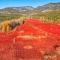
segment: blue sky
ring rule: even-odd
[[[56,2],[60,2],[60,0],[0,0],[0,8],[10,7],[14,7],[25,6],[31,6],[35,7],[43,5],[49,3],[54,2],[52,3]]]

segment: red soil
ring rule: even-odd
[[[38,20],[34,19],[29,19],[25,22],[26,23],[20,26],[16,27],[16,29],[10,32],[4,33],[6,32],[0,32],[0,44],[1,42],[0,47],[0,51],[2,52],[0,52],[2,56],[1,55],[0,59],[4,60],[4,59],[8,60],[8,57],[10,60],[14,59],[13,60],[17,59],[16,60],[22,59],[29,60],[29,59],[34,60],[39,60],[37,59],[41,60],[45,60],[44,56],[47,54],[48,56],[48,58],[46,59],[50,60],[48,59],[53,60],[57,57],[54,58],[49,56],[51,56],[54,55],[57,47],[60,47],[60,25],[59,25],[52,23],[44,23]],[[57,58],[56,60],[60,60],[60,58],[58,57]],[[58,53],[57,56],[58,56],[60,56]],[[8,52],[8,53],[6,52],[7,50]],[[8,55],[9,53],[9,56]]]

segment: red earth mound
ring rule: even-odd
[[[9,60],[7,59],[12,60],[22,60],[20,59],[25,60],[60,60],[60,25],[59,25],[52,23],[44,23],[39,20],[33,19],[28,19],[23,25],[19,26],[16,27],[16,29],[10,32],[4,33],[6,32],[0,32],[0,52],[1,56],[0,59],[3,60]]]

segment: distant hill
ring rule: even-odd
[[[42,6],[38,6],[35,8],[31,6],[27,6],[15,7],[8,7],[1,9],[0,10],[0,21],[9,20],[16,18],[18,18],[22,16],[24,16],[30,18],[30,17],[37,18],[42,18],[47,20],[51,20],[49,21],[53,20],[56,21],[54,20],[60,19],[60,2],[58,3],[49,3]]]
[[[13,14],[18,13],[24,13],[30,11],[34,9],[32,6],[24,6],[20,7],[7,7],[3,9],[0,9],[0,13],[6,13],[8,14],[15,13]]]
[[[27,6],[17,7],[7,7],[3,9],[0,9],[0,13],[8,13],[6,14],[15,13],[27,13],[33,11],[38,11],[45,12],[54,10],[59,11],[60,9],[60,2],[58,3],[49,3],[45,5],[41,6],[39,6],[35,8],[31,6]]]
[[[2,29],[4,29],[6,25],[6,27],[10,26],[8,24],[8,22],[6,22],[6,20],[10,22],[9,23],[13,20],[15,23],[15,20],[18,21],[19,24],[18,18],[20,21],[20,22],[25,20],[23,19],[30,18],[36,18],[41,20],[45,22],[52,22],[60,24],[60,3],[49,3],[42,6],[39,6],[35,8],[31,6],[27,6],[17,7],[8,7],[1,9],[0,8],[0,29],[2,26]],[[4,21],[3,23],[2,21],[3,21]],[[1,21],[2,23],[1,25]],[[16,21],[16,23],[17,23],[17,22]],[[8,30],[9,30],[9,29],[8,28]]]
[[[60,9],[60,3],[50,3],[42,6],[38,6],[38,7],[34,9],[45,12],[48,11],[53,11],[51,10],[59,11]]]

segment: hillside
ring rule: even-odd
[[[51,3],[41,6],[39,6],[35,9],[43,12],[52,11],[60,11],[60,3]]]
[[[35,19],[29,19],[24,23],[26,24],[24,24],[20,26],[20,25],[16,27],[16,29],[9,32],[0,32],[0,56],[1,54],[0,59],[5,60],[9,60],[7,59],[12,60],[60,60],[60,25],[59,25],[52,23],[47,23],[47,24]]]
[[[3,9],[0,9],[0,13],[8,13],[6,14],[11,13],[19,13],[20,12],[21,13],[31,11],[37,11],[35,10],[43,12],[41,11],[53,11],[51,10],[55,11],[53,10],[60,11],[60,3],[49,3],[47,4],[46,4],[42,6],[38,6],[35,8],[31,6],[27,6],[15,7],[7,7]]]
[[[27,18],[39,19],[43,21],[44,22],[51,22],[55,23],[60,24],[60,3],[48,3],[50,4],[46,4],[42,6],[39,6],[35,8],[31,6],[27,6],[17,7],[7,7],[3,9],[0,9],[0,30],[3,31],[7,31],[6,28],[9,30],[10,30],[10,26],[8,29],[8,27],[11,23],[12,19],[14,23],[15,19],[16,21],[20,20],[25,20]],[[5,24],[6,19],[7,20],[9,20],[9,23]],[[22,21],[18,22],[19,23]],[[2,21],[2,25],[1,23]],[[21,18],[22,18],[23,19],[21,19]],[[3,21],[4,21],[4,22],[3,23]],[[16,22],[15,21],[15,23],[16,23]],[[6,25],[6,26],[5,27],[5,25]]]

